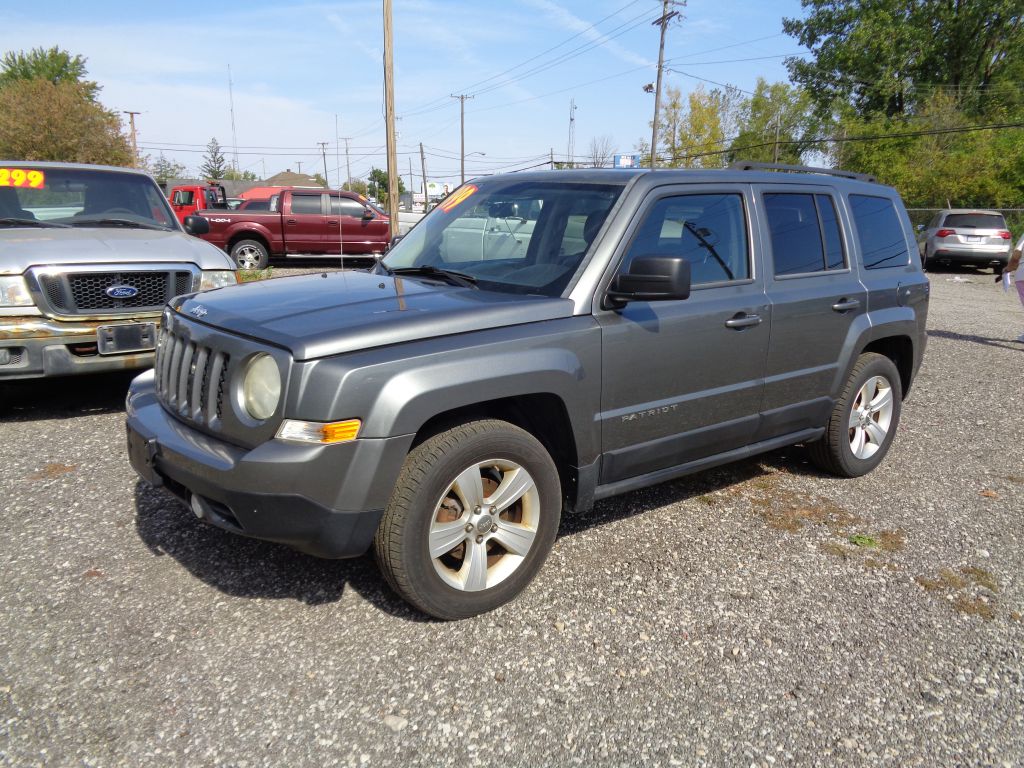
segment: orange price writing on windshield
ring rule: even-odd
[[[478,188],[474,185],[467,185],[457,190],[448,198],[441,203],[439,208],[446,213],[449,212],[477,191]]]
[[[0,167],[0,187],[7,186],[18,187],[45,188],[45,176],[44,172],[37,170],[28,170],[17,168],[4,168]]]

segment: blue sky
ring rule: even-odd
[[[283,170],[324,171],[317,142],[328,141],[328,176],[332,183],[345,174],[344,144],[335,137],[349,137],[352,176],[364,178],[372,166],[384,167],[382,3],[378,0],[314,3],[258,0],[188,4],[104,2],[43,2],[0,9],[0,51],[57,45],[87,58],[90,76],[102,85],[101,101],[111,109],[140,111],[137,122],[140,151],[154,156],[161,152],[195,170],[212,135],[231,153],[232,137],[228,92],[228,67],[233,80],[239,168],[270,174]],[[517,169],[543,162],[553,148],[557,160],[568,153],[570,99],[576,99],[575,155],[584,156],[593,138],[606,136],[617,151],[629,152],[648,134],[654,99],[641,88],[655,79],[659,30],[649,22],[660,15],[661,0],[475,0],[393,0],[399,167],[408,185],[409,158],[419,185],[419,141],[426,145],[428,178],[440,181],[458,181],[459,105],[449,94],[474,94],[466,103],[466,152],[467,175]],[[759,75],[771,80],[787,80],[781,54],[799,53],[800,45],[780,31],[783,16],[802,16],[799,0],[689,0],[682,22],[671,27],[665,46],[668,65],[667,82],[687,92],[705,79],[750,90]]]

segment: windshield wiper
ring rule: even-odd
[[[84,219],[73,222],[70,226],[81,227],[119,227],[144,229],[164,231],[168,231],[168,228],[161,226],[127,219],[115,218],[102,218],[100,219]]]
[[[4,217],[0,219],[0,226],[5,227],[18,227],[23,226],[45,228],[65,228],[69,225],[53,222],[43,221],[35,219],[31,219],[12,217]]]
[[[392,269],[381,263],[382,267],[391,275],[400,275],[418,276],[441,279],[458,286],[470,288],[476,288],[477,278],[468,274],[456,271],[444,269],[429,265],[413,267],[401,267]]]
[[[735,280],[733,272],[730,268],[717,252],[711,243],[704,237],[699,229],[689,221],[685,221],[684,226],[699,242],[701,246],[705,248],[727,274],[729,280]]]

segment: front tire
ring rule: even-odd
[[[239,241],[232,246],[230,255],[241,270],[261,270],[267,268],[269,261],[269,252],[265,245],[260,241],[248,239]]]
[[[374,540],[377,562],[390,586],[417,609],[436,618],[448,620],[466,618],[490,611],[515,598],[537,574],[555,540],[561,512],[561,488],[558,472],[549,454],[533,436],[508,422],[486,420],[467,423],[438,434],[416,447],[406,459]]]
[[[891,446],[900,418],[902,401],[902,386],[898,371],[890,358],[874,353],[865,353],[860,356],[854,366],[842,395],[836,402],[823,437],[808,446],[810,458],[820,469],[839,476],[851,478],[861,476],[873,470],[883,459]]]

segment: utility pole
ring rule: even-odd
[[[553,148],[554,147],[550,148],[550,169],[554,171],[555,167],[553,152]]]
[[[235,118],[233,98],[233,83],[230,64],[228,65],[229,77],[229,98],[230,112],[233,146],[233,169],[237,175],[239,170],[238,163],[238,157],[237,136],[235,124]]]
[[[568,159],[568,164],[570,168],[575,168],[574,157],[575,123],[575,117],[576,105],[573,97],[570,103],[569,134],[567,153]]]
[[[464,128],[464,104],[466,99],[474,98],[472,95],[451,95],[451,98],[460,100],[460,138],[461,156],[460,171],[461,183],[465,184],[465,151]]]
[[[298,169],[298,173],[301,174],[301,169],[302,161],[297,160],[296,162],[297,164]]]
[[[139,163],[139,157],[137,143],[137,136],[136,131],[135,116],[142,113],[138,111],[132,111],[122,110],[123,113],[128,115],[130,123],[131,143],[134,161],[137,167]]]
[[[427,213],[428,199],[427,174],[426,175],[425,155],[422,141],[419,145],[421,160],[421,171],[422,175],[424,199],[423,208],[424,213]]]
[[[414,179],[412,165],[412,159],[411,154],[408,156],[409,170],[409,194],[412,195],[414,187]]]
[[[262,174],[262,180],[266,180],[265,158],[261,158]]]
[[[340,164],[340,145],[338,121],[338,116],[335,112],[335,148],[336,164],[337,186],[338,190],[342,188]]]
[[[388,192],[388,204],[390,224],[390,234],[392,238],[398,235],[398,179],[397,154],[395,130],[395,119],[393,65],[392,0],[383,0],[384,51],[384,74],[386,121]]]
[[[343,188],[351,191],[351,173],[350,164],[349,145],[350,137],[341,137],[340,140],[345,142],[346,147],[345,151],[346,159],[346,182]],[[340,172],[340,166],[339,168],[339,174]]]
[[[322,156],[323,160],[324,174],[324,180],[325,186],[329,186],[326,153],[328,142],[324,141],[325,142],[317,142],[321,149]]]
[[[775,126],[775,139],[773,157],[773,163],[778,163],[780,133],[781,111],[776,115]]]
[[[663,15],[651,24],[660,26],[660,38],[654,113],[652,128],[651,155],[651,168],[655,169],[657,160],[657,140],[661,93],[662,80],[664,64],[664,50],[666,31],[670,20],[679,15],[678,11],[668,11],[673,0],[663,0]]]

